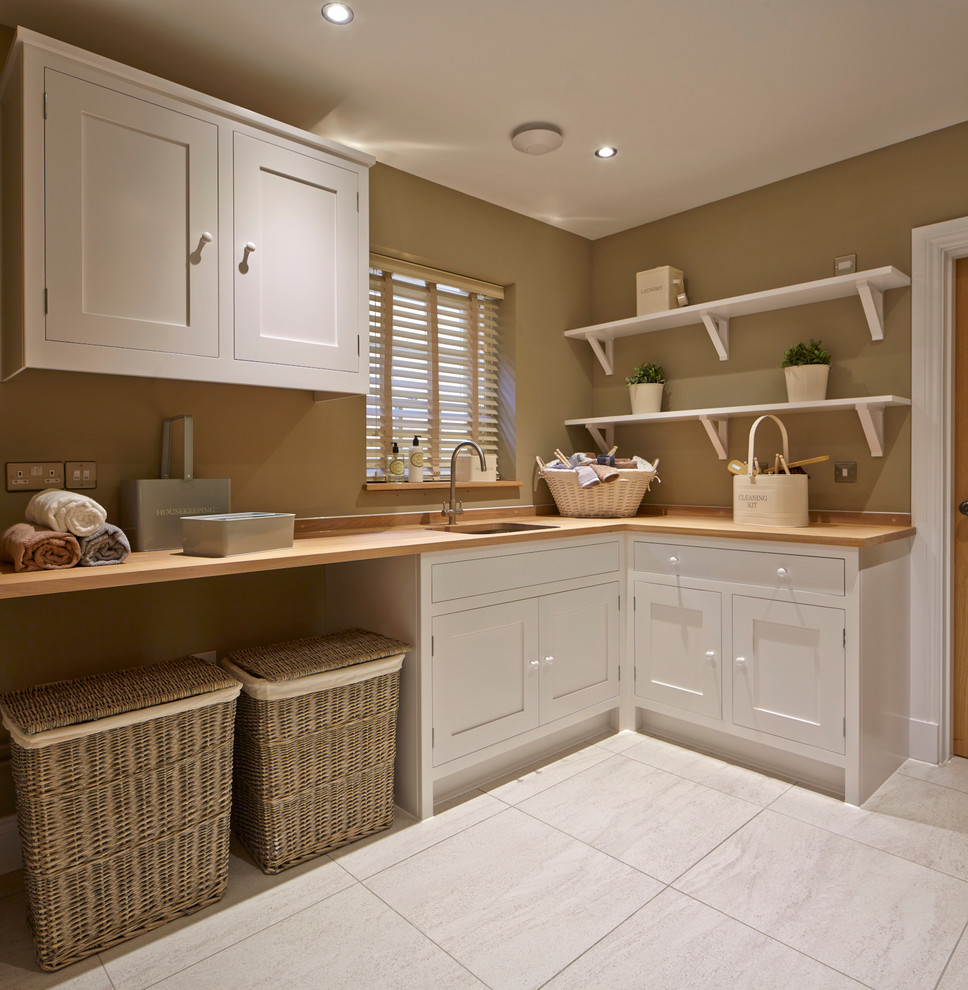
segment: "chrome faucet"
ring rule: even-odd
[[[480,446],[474,440],[461,440],[455,447],[452,453],[450,468],[450,501],[442,506],[441,515],[448,517],[448,525],[454,525],[458,515],[463,513],[462,505],[456,500],[456,459],[459,451],[464,447],[470,447],[477,451],[482,472],[487,470],[485,455]]]

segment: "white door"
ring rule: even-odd
[[[619,585],[615,583],[544,596],[539,599],[541,665],[540,686],[540,718],[543,723],[617,697],[619,689]]]
[[[635,582],[634,638],[636,690],[638,696],[696,714],[722,719],[721,642],[721,597],[719,593],[677,587]]]
[[[235,353],[236,359],[331,370],[356,371],[360,362],[361,333],[358,186],[357,172],[301,152],[238,133],[234,137],[235,237],[233,267],[235,286]]]
[[[733,596],[733,723],[836,753],[845,753],[843,720],[845,709],[845,660],[844,637],[845,623],[844,610]]]
[[[440,764],[504,740],[538,725],[538,684],[539,680],[537,603],[532,599],[474,609],[435,617],[432,623],[434,765]]]
[[[137,350],[203,356],[218,355],[218,228],[217,125],[46,68],[45,179],[47,318],[46,339]]]

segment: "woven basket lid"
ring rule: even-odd
[[[228,660],[244,671],[270,681],[284,681],[404,653],[412,649],[410,645],[382,635],[359,629],[351,629],[322,636],[310,637],[240,650],[228,656]]]
[[[177,659],[125,670],[98,674],[40,685],[0,695],[0,706],[25,734],[34,734],[51,729],[74,725],[170,702],[234,686],[239,683],[220,668],[191,655]]]

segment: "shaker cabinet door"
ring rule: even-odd
[[[240,360],[355,373],[368,355],[361,353],[360,243],[357,172],[339,164],[237,132],[234,136],[234,197],[235,238],[232,271],[235,288],[235,357]]]
[[[634,636],[636,693],[640,697],[689,712],[715,719],[722,719],[721,648],[721,594],[714,592],[635,582]]]
[[[537,603],[531,599],[436,616],[432,623],[434,742],[434,764],[438,765],[514,736],[539,725],[538,697],[539,681]]]
[[[839,754],[845,753],[843,721],[845,710],[845,657],[844,644],[845,612],[839,609],[733,596],[733,719],[734,723]]]
[[[617,697],[619,689],[619,585],[614,583],[540,597],[541,723],[556,719]]]
[[[141,351],[213,357],[218,355],[218,129],[215,124],[48,68],[44,71],[47,112],[45,134],[46,340]],[[106,361],[104,371],[129,370]]]

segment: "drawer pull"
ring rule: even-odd
[[[669,563],[674,569],[678,569],[679,559],[677,556],[673,555],[669,557]]]
[[[788,572],[787,568],[783,567],[779,567],[777,570],[777,577],[783,578],[787,576]]]

